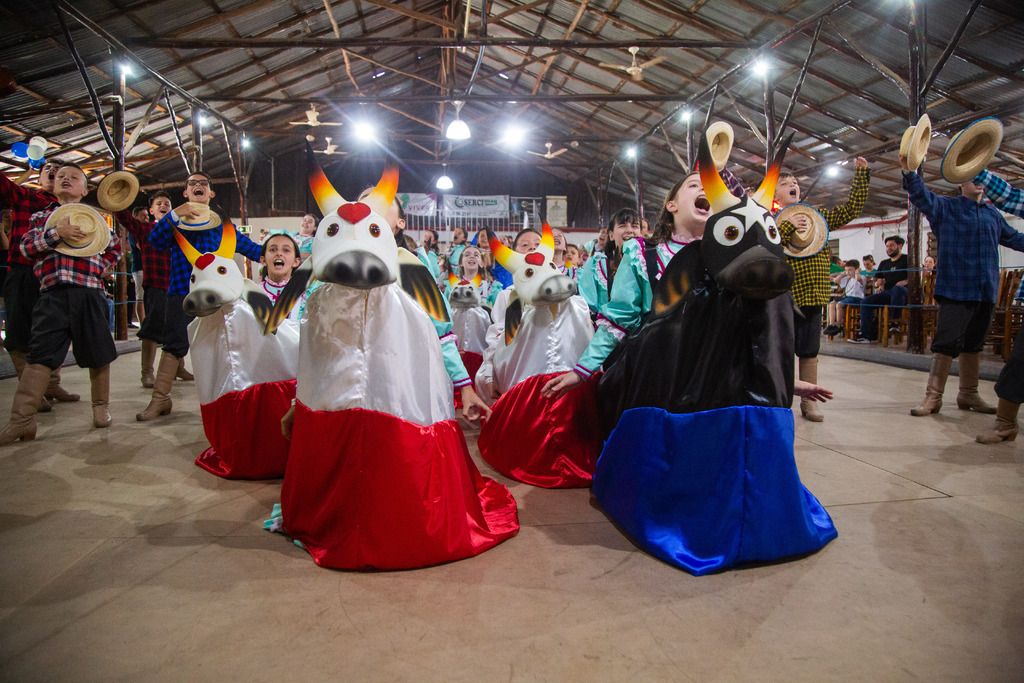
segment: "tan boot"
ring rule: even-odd
[[[50,380],[47,389],[45,393],[45,397],[50,400],[55,400],[59,402],[76,402],[80,400],[80,395],[67,392],[60,384],[60,378],[61,368],[59,367],[52,371]]]
[[[50,377],[50,369],[40,364],[30,364],[25,366],[14,397],[10,421],[0,433],[0,445],[8,445],[20,439],[24,441],[34,440],[36,434],[36,424],[34,416],[37,411],[37,406],[45,391]]]
[[[818,358],[798,358],[799,368],[798,374],[799,379],[813,384],[817,384],[817,380]],[[823,422],[824,418],[817,406],[817,402],[812,400],[801,398],[800,407],[802,416],[809,421],[814,422]]]
[[[926,389],[926,395],[921,404],[911,409],[910,414],[914,416],[923,416],[938,413],[942,406],[942,397],[952,362],[952,357],[944,354],[934,352]]]
[[[153,366],[158,346],[156,342],[147,339],[143,339],[141,349],[141,381],[143,388],[152,389],[154,384],[154,371]]]
[[[184,358],[181,358],[179,362],[179,366],[176,374],[176,378],[185,381],[194,381],[194,375],[187,370],[185,366]]]
[[[999,397],[997,406],[995,423],[992,430],[978,435],[975,441],[985,444],[999,443],[1003,441],[1014,441],[1018,433],[1017,416],[1020,404],[1014,403]]]
[[[27,364],[27,353],[19,351],[10,351],[9,354],[17,374],[19,381]],[[37,412],[44,413],[48,413],[52,411],[52,406],[45,396],[41,396],[37,408]]]
[[[162,351],[157,369],[151,401],[145,410],[136,415],[138,421],[147,421],[171,413],[172,403],[170,394],[174,379],[179,367],[180,359],[167,351]]]
[[[962,410],[971,410],[985,414],[996,414],[996,408],[986,403],[980,396],[978,390],[980,358],[980,353],[962,353],[959,358],[959,392],[957,398],[957,405]]]
[[[107,428],[111,423],[111,417],[109,411],[109,391],[110,369],[109,364],[100,368],[90,368],[91,395],[93,416],[93,425],[98,428]]]

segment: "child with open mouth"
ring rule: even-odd
[[[276,234],[271,236],[262,244],[260,259],[262,281],[261,286],[273,302],[276,302],[281,292],[292,276],[293,271],[301,264],[298,246],[294,238],[287,234]]]

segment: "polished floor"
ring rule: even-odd
[[[801,477],[835,519],[840,537],[818,553],[798,560],[694,578],[639,551],[604,515],[585,490],[544,490],[508,482],[520,506],[520,535],[477,558],[415,571],[359,573],[319,569],[300,548],[260,526],[278,498],[279,482],[222,481],[191,464],[205,445],[195,393],[189,384],[176,383],[172,416],[156,423],[136,423],[133,416],[149,398],[138,384],[138,354],[126,354],[114,365],[113,427],[91,429],[88,403],[62,405],[40,419],[39,439],[0,450],[0,681],[579,680],[927,680],[1020,681],[1024,670],[1024,456],[1019,442],[983,447],[972,440],[992,419],[946,407],[937,417],[913,418],[906,413],[923,392],[925,374],[841,358],[822,359],[821,379],[837,393],[820,425],[798,419],[796,451]],[[88,396],[88,373],[66,367],[64,385]],[[15,388],[14,379],[0,381],[0,405],[6,412]],[[471,448],[484,473],[496,475],[479,461],[473,429],[468,431]],[[991,382],[983,382],[982,395],[994,401]]]

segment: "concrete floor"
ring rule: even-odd
[[[1021,680],[1024,664],[1024,461],[1019,443],[985,447],[972,440],[992,419],[948,408],[931,418],[912,418],[906,413],[923,392],[925,374],[839,358],[822,359],[821,381],[837,392],[821,425],[798,420],[796,452],[803,481],[829,510],[841,535],[821,552],[800,560],[694,578],[638,550],[605,517],[585,490],[548,491],[506,481],[519,503],[522,530],[517,537],[476,558],[426,569],[385,574],[320,570],[299,547],[260,528],[279,494],[279,482],[222,481],[191,464],[205,445],[194,389],[177,382],[171,418],[143,425],[132,418],[149,397],[138,385],[138,355],[126,354],[114,365],[113,426],[106,431],[89,428],[89,404],[62,405],[40,418],[39,440],[0,450],[0,681],[157,680],[730,680]],[[87,372],[65,368],[65,385],[88,396]],[[0,404],[5,412],[15,389],[14,380],[0,381]],[[994,401],[991,382],[982,384],[983,395]]]

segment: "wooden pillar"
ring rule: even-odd
[[[115,303],[114,309],[115,339],[125,341],[128,337],[128,306],[133,304],[128,303],[128,286],[127,279],[128,257],[130,250],[126,231],[114,221],[114,226],[122,247],[122,254],[116,268],[114,299]],[[121,56],[115,52],[112,69],[114,94],[115,98],[112,118],[113,166],[115,171],[124,170],[125,118],[124,119],[125,74],[121,66]]]
[[[923,300],[920,273],[921,213],[908,199],[908,230],[907,249],[909,273],[907,278],[909,295],[907,352],[920,354],[924,351],[923,314],[921,307]],[[922,84],[924,69],[922,52],[923,34],[920,12],[916,0],[909,0],[908,6],[909,12],[909,114],[908,118],[910,125],[914,125],[925,110],[925,103],[922,94]],[[888,332],[879,329],[879,336]]]

